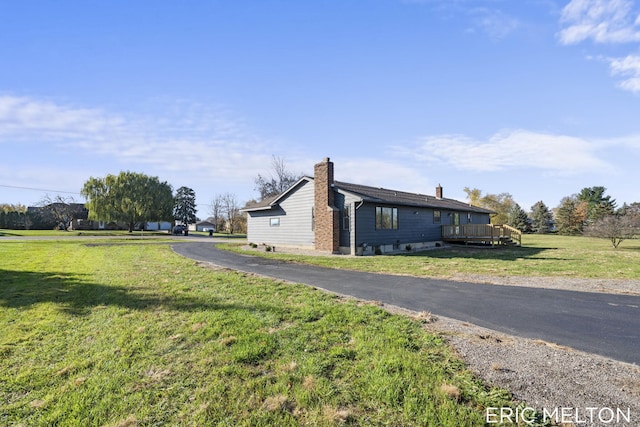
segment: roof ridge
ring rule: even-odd
[[[361,187],[368,188],[375,190],[380,190],[398,193],[408,194],[416,196],[435,197],[427,194],[421,193],[412,192],[404,190],[399,190],[391,189],[383,187],[377,187],[369,185],[358,184],[341,181],[334,181],[335,184],[338,185],[340,184],[353,186],[357,187]]]

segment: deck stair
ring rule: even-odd
[[[466,224],[462,225],[442,225],[442,240],[446,242],[471,244],[470,243],[476,244],[516,246],[521,246],[522,242],[522,232],[513,227],[506,225],[482,224]]]

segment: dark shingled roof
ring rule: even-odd
[[[495,213],[492,211],[452,199],[443,198],[439,199],[433,196],[374,187],[336,181],[334,181],[334,188],[361,197],[366,202],[404,206],[424,207],[445,210],[450,210],[490,214]],[[308,177],[303,177],[300,181],[282,194],[246,206],[243,210],[247,211],[267,209],[276,204],[282,196],[290,191],[303,180],[312,182],[314,178]]]
[[[247,203],[245,207],[240,210],[244,211],[261,210],[269,208],[275,200],[277,200],[281,195],[273,196],[265,198],[261,201],[257,202],[254,201]]]
[[[406,206],[425,207],[437,209],[448,210],[483,213],[493,213],[493,211],[464,203],[453,199],[439,198],[432,196],[416,193],[411,193],[400,191],[335,181],[334,187],[340,190],[359,196],[366,202],[400,205]]]

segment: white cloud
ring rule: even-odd
[[[7,136],[23,138],[28,138],[37,135],[48,139],[81,138],[91,135],[98,135],[104,132],[112,132],[120,128],[123,124],[123,120],[116,116],[106,114],[99,110],[93,109],[81,109],[58,105],[52,102],[24,97],[0,96],[0,137],[4,137],[0,141],[5,140]]]
[[[445,163],[457,169],[476,172],[493,172],[524,168],[541,170],[547,173],[558,175],[570,175],[591,172],[595,170],[612,169],[611,165],[597,157],[598,144],[574,137],[539,133],[523,130],[499,132],[486,140],[478,140],[460,135],[443,135],[424,138],[418,143],[416,148],[409,153],[431,163]]]
[[[488,35],[493,40],[500,40],[505,38],[520,26],[520,22],[515,18],[497,9],[481,8],[471,9],[470,13],[473,21],[473,26]]]
[[[627,0],[573,0],[562,10],[561,22],[567,26],[558,33],[559,40],[564,44],[575,44],[590,39],[598,43],[620,43],[640,41],[640,15],[633,11],[634,2]]]
[[[558,33],[559,41],[566,45],[579,43],[590,39],[597,43],[611,43],[611,44],[640,42],[640,13],[634,9],[634,2],[627,0],[572,0],[562,11],[561,22],[567,26]],[[640,56],[632,54],[625,57],[613,58],[604,58],[609,63],[611,74],[615,76],[622,76],[622,80],[617,85],[621,89],[635,93],[640,93]]]
[[[617,58],[609,59],[610,69],[613,76],[622,76],[626,77],[619,83],[619,88],[635,93],[640,93],[640,55],[629,55],[623,58]]]
[[[167,113],[142,117],[109,113],[99,109],[76,108],[49,101],[24,97],[0,96],[0,144],[18,141],[43,145],[53,144],[70,152],[83,152],[90,156],[114,159],[125,165],[134,164],[153,165],[160,170],[193,172],[199,170],[210,176],[225,173],[227,177],[241,176],[258,163],[269,159],[269,155],[263,153],[264,146],[259,139],[243,128],[240,121],[234,121],[224,113],[201,106],[179,102],[174,107],[168,106]],[[222,166],[224,160],[237,158],[240,152],[243,160],[232,167]]]
[[[484,33],[491,39],[495,41],[503,39],[519,28],[522,24],[519,20],[496,7],[501,2],[494,0],[400,0],[401,3],[410,4],[425,4],[434,8],[438,14],[446,19],[460,16],[464,17],[469,21],[467,25],[466,32],[471,33]]]
[[[30,170],[28,177],[13,173],[3,178],[3,184],[27,187],[48,188],[63,190],[70,188],[79,189],[89,176],[99,176],[128,169],[157,176],[177,186],[186,185],[195,189],[205,200],[213,194],[228,192],[239,194],[244,200],[252,197],[253,180],[257,173],[270,165],[272,155],[285,150],[277,143],[258,137],[239,119],[219,108],[212,108],[183,101],[165,102],[158,109],[158,113],[133,114],[115,113],[95,108],[76,108],[60,103],[29,97],[0,96],[0,146],[12,146],[3,159],[7,170]],[[57,178],[73,170],[83,172],[73,174],[72,182]]]

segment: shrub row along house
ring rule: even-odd
[[[435,196],[411,193],[342,182],[334,180],[334,163],[326,158],[314,166],[314,177],[305,176],[282,194],[245,207],[243,211],[247,213],[248,242],[259,244],[303,247],[327,252],[360,255],[433,247],[446,240],[478,241],[485,243],[505,242],[489,223],[492,211],[443,197],[442,186],[437,186]]]

